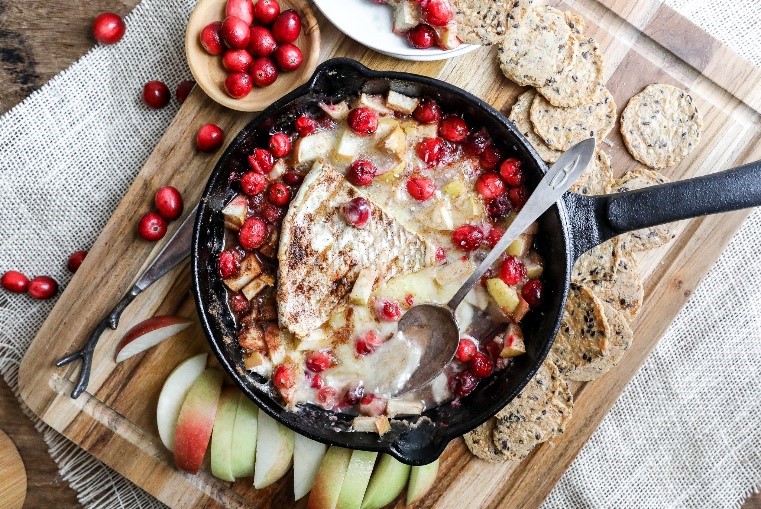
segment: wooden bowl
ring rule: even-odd
[[[303,61],[300,68],[292,72],[281,72],[273,84],[263,88],[255,87],[245,98],[235,99],[227,94],[224,88],[224,81],[228,74],[222,65],[222,55],[209,55],[200,44],[199,35],[203,28],[211,22],[224,20],[226,0],[199,0],[191,15],[186,29],[185,44],[186,57],[192,74],[197,83],[212,100],[232,110],[251,112],[260,111],[291,90],[305,82],[313,73],[319,59],[320,45],[320,34],[318,24],[308,0],[279,0],[282,10],[295,9],[302,17],[302,31],[294,44],[299,47],[303,55]]]

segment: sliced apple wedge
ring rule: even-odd
[[[254,479],[254,488],[259,489],[269,486],[281,478],[290,468],[294,449],[294,432],[279,424],[263,411],[259,411]]]
[[[232,469],[234,426],[238,410],[240,391],[233,387],[225,387],[221,394],[213,427],[211,441],[211,470],[213,475],[219,479],[232,482],[235,478]]]
[[[175,463],[178,468],[194,474],[198,472],[201,466],[208,447],[215,419],[223,381],[223,373],[216,369],[206,369],[194,382],[189,391],[180,411],[175,432],[174,449]]]
[[[415,466],[411,468],[408,488],[407,493],[406,504],[411,505],[421,500],[428,492],[433,485],[437,475],[439,466],[439,459],[429,464],[422,466]]]
[[[117,347],[115,361],[119,363],[152,347],[188,328],[193,322],[187,318],[176,316],[158,316],[150,318],[139,323],[130,329],[121,340]]]
[[[377,452],[354,450],[351,457],[345,478],[343,482],[336,507],[336,509],[360,509],[367,488],[369,483],[378,454]]]
[[[352,450],[335,446],[330,446],[321,463],[314,482],[307,504],[307,509],[336,509],[336,506],[352,455]]]
[[[326,445],[308,438],[302,435],[296,434],[295,437],[294,460],[294,494],[295,500],[299,500],[309,493],[314,484],[318,470],[327,450]]]
[[[389,455],[383,454],[374,470],[362,503],[362,509],[379,509],[385,506],[394,500],[404,489],[407,483],[410,472],[410,466],[402,463]]]
[[[258,407],[243,393],[239,391],[239,404],[235,420],[232,443],[232,473],[236,478],[253,476],[254,472],[255,458],[258,429]]]
[[[208,354],[204,353],[185,360],[176,367],[165,381],[160,394],[157,407],[157,426],[160,438],[165,447],[171,451],[174,450],[175,429],[182,405],[193,383],[204,370],[207,362]]]

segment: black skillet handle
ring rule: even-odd
[[[564,196],[573,230],[574,259],[595,246],[617,235],[634,230],[689,218],[761,206],[761,160],[735,168],[713,174],[613,195],[595,196],[585,196],[569,193]]]

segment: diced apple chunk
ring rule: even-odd
[[[387,432],[391,430],[389,419],[384,415],[376,417],[376,429],[379,435],[383,435]]]
[[[392,418],[398,415],[420,415],[423,410],[423,406],[422,402],[418,401],[396,399],[392,399],[387,402],[386,411],[388,417]]]
[[[328,131],[323,131],[301,138],[299,138],[295,144],[294,151],[294,161],[296,165],[304,164],[329,155],[333,145],[332,134]]]
[[[431,208],[430,215],[429,214],[430,227],[437,230],[444,231],[450,231],[454,230],[455,225],[451,210],[446,203],[439,202]]]
[[[396,33],[403,33],[417,26],[420,17],[415,4],[408,0],[403,0],[396,5],[394,14],[393,27],[393,31]]]
[[[357,107],[365,107],[373,110],[380,115],[393,115],[394,111],[387,107],[385,103],[385,99],[381,96],[362,93],[357,103]]]
[[[240,291],[253,280],[261,274],[262,270],[261,264],[254,254],[248,254],[241,262],[239,272],[237,276],[231,277],[224,280],[225,285],[231,290],[235,292]]]
[[[533,279],[541,277],[543,273],[543,261],[540,255],[536,252],[532,250],[524,259],[524,263],[526,270],[526,274],[529,279]]]
[[[513,313],[520,301],[516,289],[508,285],[501,278],[493,278],[488,280],[487,281],[487,289],[490,295],[497,305],[506,313]]]
[[[367,416],[358,416],[353,419],[352,424],[352,430],[359,432],[369,432],[373,433],[376,432],[375,417]]]
[[[387,97],[386,105],[391,109],[406,115],[412,114],[420,102],[418,98],[412,97],[390,90]]]
[[[337,161],[345,162],[349,162],[353,161],[362,148],[363,142],[363,138],[355,134],[348,129],[344,129],[340,134],[338,140],[333,156]]]
[[[368,302],[379,274],[377,268],[371,267],[361,269],[352,289],[350,296],[350,303],[357,305],[367,305]]]
[[[523,297],[519,294],[519,302],[512,314],[512,318],[515,322],[519,322],[523,319],[530,309],[530,307]]]
[[[415,127],[414,133],[414,137],[418,139],[429,138],[434,138],[438,136],[438,124],[420,124]]]
[[[509,245],[506,252],[510,255],[514,256],[519,257],[525,256],[528,252],[533,242],[533,236],[526,234],[521,234]]]
[[[350,110],[348,105],[346,101],[341,102],[336,104],[327,104],[323,102],[319,103],[319,107],[331,118],[338,121],[346,119]]]
[[[398,161],[402,161],[406,155],[407,145],[406,135],[401,127],[397,127],[391,131],[387,137],[381,142],[380,146],[387,152],[395,156]]]
[[[302,351],[313,350],[318,350],[330,345],[330,339],[326,331],[322,329],[315,329],[302,338],[301,337],[296,349]]]
[[[503,358],[510,358],[525,354],[526,350],[522,331],[519,325],[510,323],[505,333],[503,347],[500,356]]]
[[[284,159],[278,159],[274,166],[272,170],[267,176],[270,181],[274,181],[280,177],[288,171],[288,167]]]
[[[250,301],[259,294],[262,290],[268,286],[266,282],[260,277],[255,279],[246,285],[242,290],[243,295]]]
[[[265,356],[258,352],[251,352],[250,354],[244,357],[244,366],[246,370],[251,370],[268,362]]]
[[[437,33],[438,37],[437,37],[439,45],[442,49],[451,50],[457,48],[461,43],[457,36],[457,24],[451,23],[443,27],[434,27]]]
[[[377,180],[384,183],[392,183],[394,182],[403,176],[407,168],[407,165],[406,161],[402,161],[401,163],[389,171],[377,177],[376,181]]]
[[[223,208],[222,212],[225,223],[234,229],[239,229],[243,224],[247,216],[248,204],[246,197],[242,195],[237,195]]]
[[[457,180],[453,180],[446,184],[443,188],[444,193],[445,193],[453,198],[457,198],[466,192],[466,188],[464,183],[459,179]]]

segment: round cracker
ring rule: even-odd
[[[579,14],[575,12],[571,11],[565,11],[564,13],[567,23],[571,29],[574,34],[580,36],[586,28],[586,23],[583,17]]]
[[[580,284],[586,282],[591,281],[604,280],[608,281],[613,280],[618,270],[627,270],[632,258],[630,254],[625,251],[626,247],[625,243],[621,237],[615,237],[593,248],[580,256],[573,266],[572,275],[572,281]]]
[[[648,86],[641,92],[630,99],[621,116],[621,131],[625,145],[633,157],[650,168],[663,169],[677,164],[689,154],[699,142],[703,126],[700,114],[690,95],[685,91],[667,84],[654,84]]]
[[[530,118],[535,131],[544,141],[548,146],[556,150],[565,151],[575,144],[589,138],[594,137],[599,142],[603,140],[614,126],[616,119],[616,104],[609,90],[599,83],[597,89],[588,102],[578,106],[566,108],[555,107],[539,94],[535,97],[530,110]]]
[[[616,309],[621,311],[630,323],[635,319],[641,308],[644,297],[644,291],[642,279],[636,258],[628,251],[623,251],[623,256],[618,260],[614,276],[585,282],[599,299],[611,305]]]
[[[674,222],[661,225],[647,228],[628,233],[626,241],[629,249],[636,251],[643,251],[660,247],[676,237]],[[613,183],[611,192],[619,193],[641,189],[646,187],[668,183],[670,179],[655,171],[640,167],[627,173]]]
[[[574,35],[572,45],[574,49],[575,56],[573,60],[573,64],[550,78],[545,85],[537,88],[538,92],[554,106],[561,107],[575,107],[585,102],[587,98],[593,96],[596,90],[602,85],[604,72],[603,56],[595,40],[591,38],[584,39]]]
[[[519,96],[512,107],[508,118],[514,123],[517,128],[534,148],[543,160],[550,163],[557,161],[562,152],[553,150],[546,145],[538,135],[534,132],[530,122],[529,113],[532,102],[536,93],[534,90],[528,90]]]
[[[481,425],[463,436],[466,445],[471,452],[476,456],[490,463],[499,463],[508,461],[509,458],[497,449],[493,441],[493,432],[496,426],[497,419],[492,417]]]
[[[595,152],[594,156],[588,168],[570,189],[571,191],[586,195],[597,195],[609,193],[610,188],[610,184],[613,179],[612,169],[610,160],[608,156],[605,152],[598,148]]]
[[[504,37],[507,25],[507,14],[514,8],[515,0],[453,0],[452,4],[455,10],[455,21],[457,25],[457,35],[461,41],[468,44],[487,45],[498,44]]]
[[[561,376],[557,366],[549,360],[545,361],[532,379],[515,399],[495,415],[497,421],[493,433],[493,441],[497,449],[510,460],[520,460],[529,454],[535,446],[563,433],[566,425],[571,416],[573,404],[573,398],[566,382]]]
[[[572,65],[574,56],[572,41],[572,32],[565,19],[563,12],[555,8],[542,6],[543,7],[517,7],[508,14],[508,26],[498,52],[501,68],[506,77],[520,85],[542,86],[551,78],[563,69]]]

